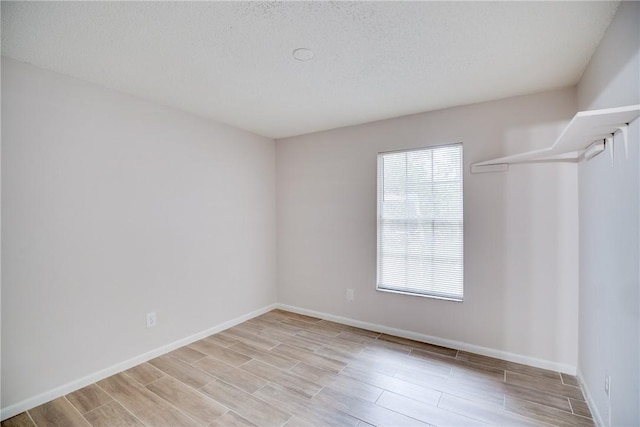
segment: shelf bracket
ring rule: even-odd
[[[610,153],[610,157],[612,166],[614,165],[614,143],[613,145],[614,140],[614,136],[612,133],[611,135],[605,138],[605,149],[608,149]]]
[[[613,135],[614,137],[616,132],[621,132],[625,149],[625,154],[627,161],[629,158],[628,137],[628,124],[626,124],[622,126],[618,126],[617,130],[616,130]]]
[[[624,124],[626,125],[616,126],[616,128],[610,135],[605,138],[605,145],[610,151],[610,155],[612,167],[614,163],[614,143],[615,135],[619,132],[621,133],[624,145],[625,152],[625,156],[628,161],[629,157],[628,136],[628,124]]]

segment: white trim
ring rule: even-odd
[[[121,362],[60,386],[7,407],[0,409],[0,420],[4,421],[9,418],[42,404],[63,396],[86,386],[133,367],[159,356],[241,323],[272,310],[276,308],[278,304],[272,304],[259,309],[224,322],[205,330],[162,346],[150,351]]]
[[[457,141],[459,142],[446,143],[424,146],[416,148],[409,148],[378,152],[378,156],[379,155],[408,152],[417,151],[423,151],[436,149],[444,147],[460,145],[460,146],[464,145],[462,141]]]
[[[330,321],[405,338],[478,354],[496,358],[503,360],[527,365],[538,368],[551,370],[571,375],[576,375],[576,367],[570,365],[499,350],[458,341],[423,334],[415,332],[352,319],[278,303],[277,308]]]
[[[576,376],[578,380],[581,389],[584,395],[587,404],[591,413],[593,420],[597,427],[605,427],[606,425],[603,420],[591,395],[588,388],[585,383],[584,378],[579,368],[578,367]]]

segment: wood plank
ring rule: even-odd
[[[394,336],[386,334],[381,334],[378,338],[378,340],[390,341],[390,342],[402,344],[413,348],[438,354],[445,356],[454,357],[458,354],[458,350],[436,345],[422,342],[399,337]]]
[[[476,364],[488,366],[503,370],[507,370],[536,377],[546,378],[550,380],[561,381],[561,377],[559,373],[554,371],[533,367],[490,357],[462,351],[460,351],[455,359],[462,360]]]
[[[90,425],[71,404],[66,398],[61,397],[54,400],[29,410],[30,416],[38,427],[56,427],[63,426],[72,427],[81,426],[88,427]]]
[[[409,354],[410,356],[425,360],[435,363],[440,363],[451,364],[457,366],[466,364],[472,366],[479,366],[477,365],[473,365],[469,362],[464,361],[453,358],[453,357],[437,353],[413,348]],[[486,368],[489,369],[489,367]]]
[[[369,337],[374,339],[381,335],[381,333],[374,331],[360,328],[348,325],[338,323],[322,319],[318,324],[322,326],[327,325],[333,328],[333,329],[337,329],[341,331],[363,336]]]
[[[409,370],[418,373],[426,374],[432,376],[438,376],[444,378],[450,377],[452,370],[452,366],[444,364],[432,362],[407,356],[399,355],[395,355],[391,357],[380,357],[376,355],[371,356],[371,355],[367,353],[359,359],[369,363],[392,362],[397,366],[398,370]]]
[[[349,362],[348,366],[356,369],[367,370],[384,374],[390,376],[394,376],[398,369],[398,365],[394,363],[387,363],[376,360],[363,360],[362,356],[357,359]]]
[[[382,393],[383,389],[368,384],[343,375],[338,375],[331,378],[325,388],[333,390],[338,392],[356,396],[361,399],[375,403]]]
[[[212,422],[209,426],[212,427],[257,427],[255,424],[244,418],[232,411],[228,411],[228,412]]]
[[[285,344],[281,344],[273,349],[270,353],[283,356],[289,360],[306,362],[308,364],[323,368],[334,372],[338,372],[347,365],[344,363],[328,357],[319,355],[303,350],[299,348],[290,346]],[[290,366],[282,368],[288,369],[294,366]]]
[[[451,369],[450,377],[463,380],[468,379],[472,380],[474,379],[491,380],[497,382],[504,382],[505,378],[505,371],[499,368],[496,368],[485,365],[479,365],[463,361],[458,361],[451,363],[454,365]]]
[[[407,354],[402,354],[386,349],[376,349],[366,348],[359,356],[358,361],[369,364],[374,368],[378,366],[393,367],[397,369],[411,369],[415,371],[445,377],[449,377],[452,369],[450,364],[422,359],[413,357]]]
[[[303,339],[308,340],[321,345],[330,346],[340,349],[350,350],[360,352],[367,346],[361,342],[351,341],[353,340],[344,339],[340,333],[337,337],[328,337],[324,335],[321,335],[311,331],[302,331],[295,336]]]
[[[512,385],[513,384],[504,384],[504,390],[505,396],[533,402],[541,404],[569,412],[571,412],[571,407],[569,403],[569,399],[567,397],[551,394],[533,389],[526,388]]]
[[[452,368],[451,376],[479,376],[483,378],[491,377],[496,380],[501,381],[504,379],[505,371],[502,369],[486,365],[475,364],[465,360],[453,359],[452,358],[434,353],[413,349],[409,356],[431,363],[442,364],[446,364]]]
[[[592,416],[589,407],[587,403],[583,401],[569,398],[570,403],[572,410],[573,413],[587,418],[592,418]]]
[[[192,418],[205,424],[209,424],[227,412],[226,407],[172,377],[166,377],[147,386],[148,389],[174,406]]]
[[[258,337],[259,336],[267,338],[281,342],[285,341],[289,339],[297,339],[296,335],[289,332],[274,328],[268,327],[269,328],[264,328],[258,333]]]
[[[318,334],[323,335],[329,337],[336,337],[341,331],[332,327],[328,325],[321,325],[317,323],[309,323],[305,321],[296,319],[287,319],[281,322],[284,324],[292,326],[297,327],[306,331],[312,331]]]
[[[253,360],[241,366],[241,370],[245,370],[256,376],[260,377],[268,381],[276,383],[282,387],[301,394],[307,397],[313,397],[322,387],[302,377],[289,372],[278,369],[257,360]],[[262,384],[266,386],[266,381]]]
[[[350,352],[337,349],[326,346],[324,346],[312,352],[318,355],[325,356],[330,358],[347,364],[352,361],[358,360],[358,354],[354,354]]]
[[[397,345],[389,342],[380,341],[372,344],[367,344],[365,349],[363,350],[362,354],[370,357],[387,358],[391,358],[398,361],[402,360],[403,362],[417,360],[415,357],[409,358],[410,352],[414,349],[401,345]],[[434,364],[439,362],[433,362]],[[380,343],[385,343],[381,345]]]
[[[572,386],[565,385],[558,381],[549,380],[516,373],[510,371],[506,371],[506,382],[521,387],[540,391],[548,393],[584,401],[582,393],[580,389]]]
[[[188,346],[207,355],[224,362],[233,366],[239,366],[251,360],[251,357],[214,343],[206,339],[192,343]],[[236,344],[235,341],[232,345]]]
[[[304,330],[305,329],[291,325],[283,324],[280,320],[266,319],[262,317],[255,318],[249,321],[255,324],[265,327],[265,329],[269,328],[293,335],[294,335]]]
[[[251,395],[231,385],[225,383],[219,380],[217,380],[199,390],[235,412],[242,417],[258,425],[283,425],[292,415],[282,410]]]
[[[184,346],[171,352],[167,353],[167,355],[175,358],[190,364],[203,358],[207,356],[207,355],[192,348],[188,346]]]
[[[123,426],[140,427],[144,427],[143,423],[124,408],[121,404],[114,400],[85,414],[84,417],[90,422],[93,427],[118,427]]]
[[[160,370],[190,386],[195,388],[199,388],[214,380],[214,377],[182,361],[167,355],[164,355],[151,360],[148,363]]]
[[[341,411],[316,401],[307,399],[303,396],[280,387],[274,384],[269,384],[256,392],[255,396],[263,400],[288,412],[309,420],[319,420],[324,421],[318,425],[343,426],[355,426],[357,419]]]
[[[234,330],[247,332],[256,335],[261,331],[265,328],[264,327],[253,323],[247,322],[243,322],[225,330],[226,331],[234,331]]]
[[[146,385],[161,378],[166,375],[161,371],[151,365],[147,363],[143,363],[125,371],[125,373],[138,382],[143,385]]]
[[[281,343],[300,348],[307,351],[312,352],[316,351],[317,349],[321,348],[325,345],[317,341],[302,336],[296,335],[282,340]]]
[[[566,411],[571,413],[571,409],[567,397],[552,394],[531,388],[527,388],[495,380],[490,377],[485,378],[477,377],[465,377],[461,378],[452,377],[451,382],[454,387],[464,385],[471,386],[475,385],[479,391],[490,394],[509,396],[542,404]]]
[[[95,384],[90,384],[90,385],[66,395],[67,400],[82,414],[88,412],[113,400],[110,396],[103,391],[100,387]]]
[[[507,397],[505,401],[505,409],[509,412],[527,417],[548,424],[560,427],[585,426],[593,426],[593,420],[583,417],[561,410],[532,402],[525,401],[514,398]]]
[[[423,402],[436,406],[441,396],[441,392],[430,388],[425,387],[393,377],[382,374],[347,367],[340,372],[340,375],[347,376],[370,385],[408,397],[412,397],[418,399]]]
[[[244,344],[235,344],[230,348],[236,351],[250,357],[261,361],[282,369],[289,369],[296,365],[298,361],[291,357],[289,357],[281,352],[269,351],[269,352]]]
[[[324,389],[312,399],[334,410],[339,410],[348,414],[358,419],[374,425],[405,426],[415,426],[428,425],[408,416],[389,409],[377,404],[369,402],[360,398],[342,393],[329,389]]]
[[[560,373],[561,376],[563,384],[564,384],[576,387],[580,387],[578,380],[576,376],[570,375],[564,373]]]
[[[323,420],[315,419],[302,418],[297,416],[293,416],[283,427],[314,427],[323,426],[327,423]]]
[[[377,404],[381,406],[406,415],[432,425],[461,426],[480,426],[484,424],[481,421],[449,411],[433,405],[428,404],[403,396],[385,391],[378,400]]]
[[[23,412],[15,416],[7,419],[1,422],[0,425],[2,427],[35,427],[35,425],[31,419],[27,412]]]
[[[222,347],[228,347],[238,342],[236,341],[238,340],[218,335],[220,334],[214,334],[209,336],[202,339],[201,341],[209,342],[218,345]]]
[[[341,331],[335,338],[342,341],[346,343],[359,344],[365,346],[374,346],[384,342],[377,340],[377,338],[361,334],[359,334],[349,331]],[[393,343],[387,342],[385,343],[390,345]]]
[[[243,330],[231,328],[217,334],[220,337],[231,339],[235,340],[238,343],[242,343],[268,351],[280,343],[280,341],[270,339],[266,337],[260,336],[254,334]]]
[[[261,315],[248,320],[246,323],[248,323],[266,328],[270,328],[279,329],[280,321],[284,320],[284,316],[282,319],[275,319],[267,317]]]
[[[245,391],[251,393],[266,385],[267,381],[242,369],[234,367],[216,359],[208,357],[195,363],[194,366],[208,373],[213,376]]]
[[[278,309],[275,309],[268,312],[256,317],[256,318],[261,319],[265,319],[279,322],[286,319],[287,318],[287,314],[290,314],[290,312]]]
[[[317,323],[321,321],[321,319],[316,317],[309,316],[278,309],[276,309],[271,312],[274,313],[279,314],[283,316],[287,319],[293,319],[303,321],[309,323]]]
[[[363,399],[373,402],[375,402],[381,394],[383,390],[379,388],[343,375],[338,375],[337,373],[303,363],[300,363],[289,371],[294,373],[318,385],[327,387],[346,393],[354,394]]]
[[[294,367],[288,371],[307,379],[308,380],[319,386],[324,386],[330,383],[330,381],[338,375],[338,371],[331,371],[324,369],[308,364],[304,362],[300,362]]]
[[[509,427],[514,426],[538,426],[540,422],[531,419],[506,412],[502,407],[491,406],[477,401],[462,398],[444,393],[437,407],[478,420],[488,425],[492,425]]]
[[[445,393],[476,401],[486,405],[502,408],[504,404],[504,393],[486,388],[479,382],[461,382],[432,375],[417,375],[409,370],[399,370],[394,376],[400,379]]]
[[[197,426],[196,422],[169,404],[161,398],[128,376],[120,373],[98,382],[99,386],[112,396],[123,406],[142,422],[148,425],[163,426],[161,425]]]

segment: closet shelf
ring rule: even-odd
[[[617,130],[622,130],[626,138],[626,126],[640,115],[640,104],[622,107],[578,112],[570,122],[552,146],[545,148],[502,157],[475,163],[471,167],[471,173],[506,171],[509,164],[520,163],[563,161],[577,161],[584,152],[592,143],[610,138]]]

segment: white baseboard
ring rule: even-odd
[[[589,390],[584,380],[584,378],[579,368],[576,375],[578,379],[579,384],[589,408],[593,420],[597,427],[605,427],[606,425],[603,420],[602,417],[597,408]]]
[[[570,365],[527,356],[453,340],[427,335],[411,331],[404,330],[329,314],[278,303],[276,306],[280,309],[319,318],[330,321],[360,328],[388,334],[423,342],[478,354],[527,365],[534,367],[556,371],[572,375],[576,375],[576,367]]]
[[[277,304],[272,304],[222,323],[190,336],[178,340],[93,373],[17,403],[0,409],[0,420],[4,420],[19,414],[25,411],[70,393],[91,384],[128,369],[169,352],[229,328],[272,310],[276,308]]]

